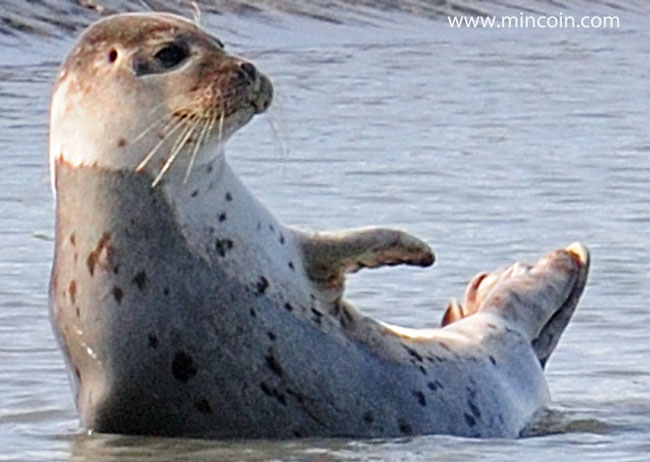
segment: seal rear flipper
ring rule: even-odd
[[[432,251],[428,245],[414,236],[402,231],[386,228],[370,227],[366,228],[309,234],[301,234],[299,240],[304,257],[304,264],[308,276],[320,290],[326,292],[333,298],[339,298],[342,292],[345,274],[364,268],[375,268],[388,265],[392,266],[402,264],[425,267],[433,264],[435,259]]]
[[[589,254],[586,248],[580,244],[573,244],[566,249],[553,252],[540,260],[537,264],[530,266],[520,262],[505,268],[489,273],[481,273],[469,283],[462,306],[452,301],[447,309],[442,321],[443,327],[480,312],[498,315],[504,322],[508,329],[516,331],[529,341],[543,368],[557,344],[575,309],[586,284],[589,267]]]

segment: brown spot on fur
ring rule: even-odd
[[[74,246],[76,245],[76,237],[74,232],[70,235],[69,239],[70,243]]]
[[[77,288],[76,281],[72,280],[69,284],[68,290],[72,304],[74,304],[76,301]]]
[[[111,238],[111,234],[107,232],[104,232],[101,237],[95,249],[88,256],[87,261],[87,265],[90,275],[93,277],[96,266],[99,261],[100,255],[105,248],[108,250],[107,245]]]
[[[120,138],[118,141],[117,146],[121,148],[125,147],[127,145],[127,141],[123,138]]]

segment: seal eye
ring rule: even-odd
[[[111,49],[108,55],[108,59],[109,63],[113,63],[117,60],[118,56],[118,53],[116,49]]]
[[[178,65],[188,57],[189,53],[186,47],[183,46],[176,43],[172,43],[167,45],[155,53],[154,57],[164,69],[170,69]]]

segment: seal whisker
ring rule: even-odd
[[[221,144],[223,135],[224,117],[225,119],[225,111],[221,111],[221,115],[220,115],[218,128],[217,137],[218,144]]]
[[[146,166],[163,144],[180,128],[187,124],[188,122],[186,118],[182,118],[174,125],[172,125],[175,119],[171,118],[164,128],[163,133],[167,130],[169,130],[156,144],[143,159],[138,165],[135,170],[137,172],[141,172]],[[170,124],[172,127],[170,130]]]
[[[172,116],[160,118],[161,119],[156,120],[136,136],[136,137],[130,142],[134,144],[141,140],[145,136],[154,128],[162,123],[166,123],[165,127],[163,128],[163,132],[168,129],[170,124],[174,121],[173,114]],[[156,112],[160,110],[160,108],[168,104],[167,100],[157,104],[157,105],[147,113],[147,116],[152,116]]]
[[[185,129],[178,137],[174,145],[170,151],[170,154],[160,171],[152,183],[152,187],[154,187],[161,181],[163,177],[170,168],[180,153],[187,144],[188,141],[196,129],[200,125],[201,119],[196,120],[195,116],[193,114],[188,120],[189,125]]]
[[[189,178],[189,176],[195,162],[198,151],[207,139],[212,128],[214,124],[215,118],[214,113],[209,119],[203,119],[203,125],[194,146],[190,160],[187,167],[185,176],[183,182],[186,183]]]

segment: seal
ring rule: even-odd
[[[189,21],[166,13],[111,15],[85,31],[62,67],[52,98],[50,136],[50,160],[56,200],[56,240],[50,290],[51,319],[68,367],[82,426],[100,432],[215,438],[339,436],[370,437],[441,433],[481,437],[515,437],[550,397],[542,370],[576,306],[586,282],[589,263],[588,251],[579,244],[552,253],[533,266],[520,264],[475,278],[470,284],[463,304],[451,303],[440,329],[406,329],[384,323],[358,312],[343,298],[345,274],[361,269],[403,264],[424,267],[433,264],[434,254],[424,242],[403,231],[379,227],[312,233],[281,225],[249,191],[226,162],[223,146],[229,137],[272,103],[272,84],[253,64],[225,53],[222,43]]]

